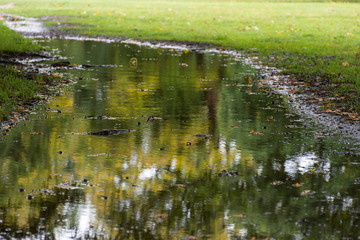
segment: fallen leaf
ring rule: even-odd
[[[249,132],[253,135],[261,135],[261,132],[255,132],[253,129]]]
[[[248,78],[249,85],[250,84],[252,84],[252,79],[250,75]]]
[[[310,194],[312,191],[310,190],[305,190],[301,192],[301,194],[302,196]]]
[[[55,185],[54,187],[62,189],[74,190],[75,189],[83,189],[83,188],[75,186],[65,185],[61,184],[59,185]]]
[[[274,181],[270,184],[275,185],[279,185],[283,183],[282,181]]]
[[[342,66],[345,67],[349,67],[349,63],[346,61],[342,63]]]
[[[243,214],[239,214],[237,215],[232,215],[232,217],[240,218],[244,218],[246,216]]]
[[[33,135],[41,135],[43,133],[37,132],[33,132],[29,134]]]
[[[62,174],[52,173],[49,175],[58,177],[62,176]]]

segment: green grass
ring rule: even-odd
[[[104,0],[100,2],[93,0],[82,1],[78,0],[55,0],[51,1],[39,0],[14,0],[15,8],[3,10],[25,16],[41,16],[54,15],[58,16],[50,25],[59,23],[64,20],[75,25],[65,30],[79,33],[93,35],[124,36],[144,40],[165,40],[188,41],[212,43],[227,48],[234,48],[259,57],[264,63],[283,68],[285,73],[291,73],[309,82],[320,81],[324,83],[337,83],[341,85],[333,93],[341,94],[360,93],[360,23],[360,3],[332,2],[305,2],[289,1],[285,2],[271,1],[215,1],[194,0],[176,1],[136,0],[132,1],[118,0]],[[352,103],[348,101],[348,107],[354,110],[360,109]],[[5,4],[9,1],[0,0],[0,4]]]
[[[44,87],[39,82],[45,80],[40,76],[27,76],[20,71],[16,71],[12,66],[0,66],[0,120],[7,116],[9,116],[16,107],[28,101],[36,99],[35,94],[41,90],[44,91]],[[0,22],[0,59],[6,60],[7,58],[30,52],[40,51],[40,46],[9,29]]]
[[[25,38],[18,33],[14,31],[10,30],[0,22],[0,56],[6,54],[12,54],[26,52],[33,52],[38,51],[40,50],[40,46],[36,44],[32,41],[29,39]]]
[[[38,99],[33,94],[46,90],[44,86],[40,82],[45,80],[42,76],[38,75],[25,75],[24,73],[16,71],[13,67],[7,66],[0,66],[0,119],[7,116],[11,115],[11,112],[16,109],[23,104]]]

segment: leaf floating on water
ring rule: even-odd
[[[162,120],[162,118],[158,117],[150,116],[147,118],[147,122],[155,120]]]
[[[274,181],[270,184],[274,185],[278,185],[283,184],[283,181]]]
[[[88,132],[87,135],[96,135],[100,136],[117,135],[123,133],[125,133],[130,132],[135,130],[125,129],[105,129],[103,130],[91,132]]]
[[[249,132],[253,135],[261,135],[261,132],[255,132],[253,129]]]
[[[305,190],[301,192],[301,195],[304,196],[309,194],[313,192],[310,190]]]
[[[239,173],[235,171],[231,171],[223,170],[217,175],[220,177],[234,176],[239,175]]]
[[[105,153],[100,153],[98,154],[91,154],[86,156],[91,157],[106,156],[111,156],[111,154]]]
[[[57,177],[61,177],[62,175],[63,174],[52,173],[49,175]]]
[[[358,177],[359,178],[355,178],[354,183],[355,184],[360,184],[360,178]]]
[[[75,186],[60,184],[59,185],[55,185],[54,187],[62,189],[72,190],[79,189],[83,189],[83,188]]]
[[[137,68],[138,62],[137,58],[133,57],[134,58],[131,58],[129,62],[130,66],[135,68],[136,66]]]
[[[33,132],[29,134],[33,135],[41,135],[43,133],[37,132]]]

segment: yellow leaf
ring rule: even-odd
[[[342,66],[345,67],[349,67],[349,63],[346,61],[342,63]]]

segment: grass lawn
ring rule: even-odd
[[[18,105],[34,100],[37,92],[45,90],[41,82],[44,78],[40,76],[27,76],[20,71],[15,70],[12,66],[0,66],[0,122],[5,116],[9,116],[13,110],[20,111],[22,108]],[[26,39],[19,34],[10,30],[0,22],[0,60],[5,60],[9,57],[12,57],[25,52],[31,52],[40,51],[40,47],[32,42],[30,39]]]
[[[348,108],[360,112],[360,104],[358,98],[360,91],[360,3],[324,2],[231,1],[215,0],[211,1],[197,0],[172,1],[142,0],[104,0],[100,2],[93,0],[54,0],[50,1],[42,0],[14,0],[10,1],[0,0],[0,5],[13,2],[15,7],[1,10],[25,16],[43,16],[56,15],[55,21],[46,23],[52,25],[64,21],[74,25],[68,25],[67,30],[90,35],[124,36],[138,39],[190,41],[212,43],[227,48],[234,48],[260,57],[266,64],[280,67],[287,73],[291,73],[309,82],[336,83],[340,84],[332,94],[348,95],[353,92],[350,98],[343,98]]]

